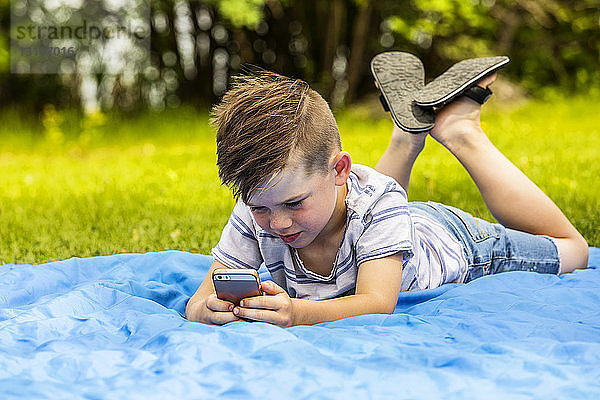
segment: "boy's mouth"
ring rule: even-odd
[[[290,243],[296,240],[297,239],[301,232],[299,232],[294,234],[288,235],[279,235],[282,240],[287,243]]]

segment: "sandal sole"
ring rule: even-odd
[[[442,74],[429,83],[421,90],[415,93],[413,99],[416,104],[421,107],[439,107],[450,102],[473,86],[484,77],[495,72],[505,66],[511,60],[505,56],[499,56],[497,57],[490,57],[470,59],[461,61],[455,64]]]
[[[394,122],[404,130],[413,133],[419,133],[432,130],[435,120],[435,115],[432,109],[423,108],[416,104],[412,100],[417,93],[424,88],[425,72],[421,61],[414,55],[402,52],[384,52],[375,56],[370,63],[371,71],[388,106]]]

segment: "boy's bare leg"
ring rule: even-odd
[[[413,134],[403,131],[394,124],[391,141],[388,147],[376,165],[376,170],[395,179],[404,189],[408,194],[408,188],[413,165],[416,159],[424,147],[426,138],[428,133]]]
[[[436,116],[436,125],[429,134],[450,151],[466,169],[476,184],[490,212],[500,223],[506,227],[538,235],[545,235],[555,238],[558,246],[561,260],[561,273],[570,272],[578,268],[587,267],[588,246],[585,240],[548,196],[529,179],[492,144],[480,127],[480,105],[473,101],[463,97],[444,107]],[[494,74],[479,83],[483,88],[495,80]]]

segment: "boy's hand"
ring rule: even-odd
[[[285,290],[272,281],[265,281],[260,284],[265,295],[246,298],[242,300],[240,306],[233,309],[233,313],[238,317],[256,321],[266,322],[283,327],[288,327],[294,324],[293,302]]]
[[[234,304],[217,298],[216,294],[212,293],[205,300],[201,300],[191,305],[187,318],[192,321],[200,322],[210,324],[222,325],[230,322],[240,320],[233,313]]]

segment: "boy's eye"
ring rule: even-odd
[[[299,208],[301,206],[302,202],[302,200],[293,202],[285,203],[285,206],[288,208]]]
[[[284,207],[291,209],[297,209],[301,207],[303,199],[298,201],[284,203]],[[251,207],[250,208],[251,212],[256,213],[262,213],[267,212],[268,208],[267,207],[259,206],[253,206]]]

